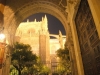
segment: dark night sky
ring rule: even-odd
[[[58,34],[60,29],[63,35],[67,34],[65,32],[65,30],[61,22],[55,17],[49,14],[45,13],[36,13],[38,14],[34,14],[30,16],[26,19],[24,21],[24,22],[28,20],[27,19],[29,19],[29,21],[34,21],[36,18],[37,21],[41,21],[43,19],[41,18],[45,16],[45,14],[46,14],[48,21],[48,25],[49,33],[52,34]]]

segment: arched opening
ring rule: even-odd
[[[12,6],[9,2],[7,5],[8,6],[5,6],[4,14],[4,18],[5,22],[4,21],[5,33],[7,38],[8,44],[13,46],[15,35],[16,30],[18,26],[24,19],[33,14],[43,12],[41,13],[46,13],[50,14],[54,16],[58,19],[60,20],[60,21],[63,25],[65,29],[65,31],[67,34],[66,35],[67,40],[68,38],[70,33],[68,33],[67,32],[71,31],[70,30],[70,28],[67,21],[67,12],[64,12],[66,11],[62,9],[58,6],[50,2],[42,1],[36,2],[38,1],[32,1],[34,2],[29,2],[23,5],[21,5],[21,7],[17,9],[16,8],[18,7],[13,8],[13,4]],[[5,11],[9,11],[8,13]]]
[[[68,29],[66,29],[68,25],[67,24],[67,13],[63,10],[51,3],[39,2],[33,2],[29,3],[20,7],[19,9],[15,11],[12,7],[8,6],[5,7],[5,19],[4,28],[5,26],[5,32],[7,32],[9,36],[6,37],[10,38],[10,37],[14,35],[17,27],[18,27],[18,26],[24,19],[33,14],[42,12],[43,13],[47,13],[52,15],[59,19],[63,25],[65,29],[65,31],[66,33]],[[9,39],[9,43],[11,43],[11,45],[14,41],[13,37],[12,37],[12,41]],[[12,11],[8,13],[6,13],[6,12],[7,11]],[[9,14],[9,18],[6,18],[8,16]],[[55,8],[56,6],[57,8],[58,9]],[[12,32],[14,33],[9,33]],[[30,11],[32,12],[29,12]]]
[[[66,35],[62,35],[66,33],[65,32],[63,26],[60,22],[60,21],[56,19],[56,18],[51,15],[44,13],[37,13],[39,14],[34,14],[29,17],[22,22],[21,22],[16,31],[15,39],[16,41],[21,43],[28,44],[32,47],[32,51],[34,55],[35,53],[38,57],[39,55],[41,59],[40,60],[46,59],[43,61],[42,62],[42,63],[45,62],[45,65],[49,64],[50,66],[51,67],[47,66],[48,67],[49,67],[51,71],[51,72],[56,71],[58,67],[56,66],[59,66],[59,62],[61,61],[57,61],[57,58],[56,51],[62,47],[63,48],[65,43],[66,37]],[[42,37],[43,38],[41,43],[41,40],[39,40],[41,37],[41,31],[42,33],[41,29],[45,32],[42,35],[46,36],[46,38]],[[54,63],[55,64],[55,68],[56,69],[52,70],[53,66]],[[62,45],[61,45],[59,40],[61,39],[59,38],[63,39],[61,41],[62,41]],[[44,41],[47,41],[46,45],[45,42],[43,42],[44,39],[48,39]],[[55,38],[54,40],[54,38],[50,38],[50,36],[56,37]],[[54,59],[51,57],[55,57],[55,59]],[[41,46],[43,47],[41,50]],[[62,36],[59,37],[59,35],[60,35]],[[41,44],[42,42],[43,46]],[[47,47],[46,49],[44,48]],[[43,58],[41,57],[44,56]],[[49,34],[46,34],[47,33]],[[60,69],[61,71],[61,68]]]
[[[75,65],[73,69],[76,74],[74,75],[84,75],[83,66],[84,61],[82,64],[81,55],[81,51],[80,53],[81,49],[83,51],[79,46],[79,42],[81,38],[79,40],[78,38],[77,31],[76,33],[77,29],[75,25],[75,21],[76,13],[78,5],[80,2],[81,1],[86,1],[84,0],[54,0],[56,1],[50,0],[36,0],[38,1],[32,0],[20,0],[22,1],[18,0],[17,1],[15,0],[1,0],[1,3],[0,8],[3,8],[0,10],[0,14],[2,17],[0,18],[1,22],[0,23],[2,26],[4,20],[4,22],[4,25],[6,37],[7,40],[9,45],[13,46],[15,36],[15,32],[19,24],[27,17],[33,14],[42,12],[43,13],[47,13],[52,15],[59,19],[64,26],[66,33],[68,44],[70,47],[71,52],[73,60],[72,62],[74,63],[71,63]],[[96,31],[96,35],[98,31],[99,35],[100,34],[99,27],[99,22],[98,22],[99,20],[97,16],[99,11],[93,11],[95,7],[97,10],[99,5],[95,5],[94,3],[98,4],[98,1],[96,0],[94,1],[88,1],[89,5],[89,6],[91,9],[94,21],[95,21],[97,32]],[[87,70],[84,72],[89,72],[88,68],[90,69],[90,74],[93,70],[93,69],[97,68],[99,74],[99,69],[100,65],[98,65],[97,64],[99,64],[98,62],[99,61],[95,59],[97,62],[96,66],[95,68],[91,69],[89,68],[91,67],[86,68]],[[85,8],[84,6],[88,6],[86,4],[86,2],[82,2],[83,4],[85,3],[85,5],[82,7],[84,8],[82,13],[86,12],[91,10],[88,10],[87,7]],[[95,53],[95,52],[99,51],[99,42],[97,46],[98,47],[96,47],[92,50],[91,51],[95,50],[94,51],[94,55]],[[92,38],[91,36],[90,41],[92,42],[94,37]],[[87,16],[86,15],[82,17],[86,24],[87,19],[86,22],[83,17]],[[79,22],[77,20],[77,26],[79,26]],[[68,12],[68,19],[67,17],[67,13],[65,13]],[[84,30],[86,30],[83,27],[81,28]],[[5,5],[2,5],[2,1],[3,3]],[[92,22],[89,24],[93,25],[91,23],[93,22],[89,21]],[[81,30],[80,30],[81,32],[83,31]],[[30,31],[27,32],[30,33]],[[67,22],[70,21],[69,23]],[[81,24],[83,23],[82,21]],[[87,11],[85,10],[87,9]],[[66,10],[66,12],[64,11]],[[3,21],[3,17],[4,19]],[[33,30],[32,32],[34,32]],[[98,55],[97,53],[96,55]],[[77,71],[76,69],[77,67]],[[83,35],[84,37],[84,34]],[[82,44],[83,46],[83,43]],[[87,44],[86,45],[87,47]]]

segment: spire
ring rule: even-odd
[[[36,19],[33,21],[36,22]]]
[[[59,36],[62,37],[62,34],[60,30],[59,31]]]
[[[42,16],[42,20],[43,22],[43,18]]]
[[[45,18],[47,18],[46,14],[45,13]]]
[[[61,31],[59,29],[59,42],[62,49],[63,49],[63,40]]]
[[[29,19],[27,19],[27,22],[29,22]]]
[[[47,18],[46,14],[43,18],[42,16],[42,21],[41,26],[42,30],[47,31],[48,29],[48,25]]]
[[[45,24],[45,25],[49,25],[48,24],[47,16],[45,15],[43,20]]]
[[[47,22],[47,16],[45,14],[44,20]]]

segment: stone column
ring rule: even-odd
[[[70,24],[68,22],[68,30],[69,28],[68,33],[67,44],[68,42],[67,46],[69,50],[70,57],[71,65],[72,75],[78,75],[78,70],[77,63],[76,59],[74,46],[73,39],[72,35],[71,30]]]
[[[0,4],[0,31],[3,26],[3,21],[4,23],[3,18],[4,18],[3,11],[4,7],[3,4]]]
[[[63,40],[61,31],[59,29],[59,38],[60,48],[63,49]]]
[[[49,39],[50,41],[49,32],[47,30],[46,37],[46,66],[50,68],[51,68],[51,67],[50,60],[51,62],[50,57],[50,46]]]
[[[41,60],[43,64],[46,64],[46,35],[44,31],[40,31],[39,38],[39,55]]]
[[[6,0],[0,0],[0,31],[2,29],[4,20],[4,16],[3,13],[5,5]],[[2,67],[0,70],[0,75],[2,75]]]
[[[87,0],[89,4],[91,11],[95,22],[96,28],[100,39],[100,0]]]
[[[0,0],[0,29],[3,25],[4,19],[4,17],[3,13],[6,1],[7,0]]]
[[[12,47],[8,46],[6,48],[5,58],[6,57],[4,68],[2,72],[2,75],[9,75],[10,69],[10,65],[11,61],[10,63],[11,59],[10,53],[11,54],[10,52],[11,48]]]
[[[75,65],[74,69],[76,72],[74,73],[79,73],[75,75],[84,75],[84,72],[82,60],[80,49],[78,38],[77,33],[77,31],[75,27],[75,26],[76,25],[71,23],[72,27],[71,28],[72,33],[72,37],[74,45],[75,46],[71,46],[73,47],[71,48],[75,50],[71,52],[74,54],[73,58],[73,62]],[[75,70],[75,67],[77,67],[77,70]],[[76,65],[75,63],[76,61]]]
[[[81,56],[79,44],[77,32],[74,21],[75,20],[74,17],[75,19],[75,14],[77,10],[78,9],[76,9],[79,2],[79,0],[75,1],[71,0],[68,0],[67,4],[68,2],[67,7],[67,11],[65,12],[68,12],[68,20],[70,27],[69,26],[70,31],[69,29],[69,35],[68,33],[69,37],[68,36],[69,43],[69,47],[71,51],[70,52],[70,53],[72,57],[72,64],[73,68],[72,66],[73,74],[74,75],[84,75],[84,71],[83,67],[82,58]]]

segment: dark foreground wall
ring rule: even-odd
[[[88,4],[87,0],[81,0],[81,2],[76,16],[75,21],[78,35],[79,41],[81,52],[83,64],[85,73],[85,75],[100,75],[100,40],[98,36],[98,32],[97,32],[93,18],[91,12],[90,8]]]

